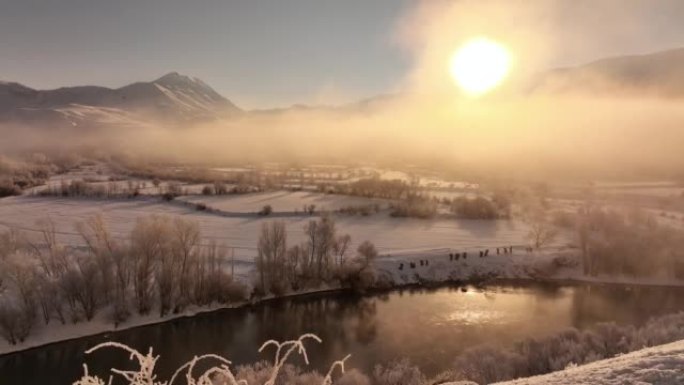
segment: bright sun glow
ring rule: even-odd
[[[469,41],[456,52],[451,59],[450,70],[452,76],[460,87],[467,93],[471,95],[480,95],[490,90],[502,82],[509,72],[511,67],[511,57],[509,51],[502,45],[492,40],[485,38],[477,38]]]

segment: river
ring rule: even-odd
[[[508,345],[528,337],[549,335],[569,327],[586,328],[599,322],[612,321],[622,324],[641,324],[651,316],[684,309],[684,289],[598,285],[519,284],[498,284],[482,287],[444,287],[436,289],[397,290],[384,294],[357,296],[346,294],[313,295],[268,301],[259,305],[237,309],[228,309],[159,324],[58,343],[0,357],[0,385],[68,385],[81,376],[83,362],[87,362],[93,373],[104,374],[112,367],[126,369],[133,368],[127,354],[114,350],[104,350],[85,356],[84,351],[98,343],[110,340],[125,343],[145,353],[151,345],[155,353],[161,355],[157,366],[160,379],[167,379],[176,368],[196,355],[210,353],[221,354],[238,365],[272,357],[272,350],[261,356],[257,351],[261,343],[269,339],[283,340],[295,338],[306,332],[315,333],[323,339],[322,345],[312,341],[307,344],[312,369],[326,370],[331,362],[351,353],[347,366],[370,373],[375,365],[406,357],[430,374],[446,369],[455,357],[465,349],[482,344]]]

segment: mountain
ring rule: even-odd
[[[150,82],[138,82],[116,89],[94,86],[67,87],[51,90],[36,90],[18,83],[0,81],[0,122],[16,122],[21,124],[55,126],[80,127],[125,126],[134,127],[162,122],[171,125],[239,116],[274,116],[295,112],[321,112],[344,115],[355,114],[369,114],[391,106],[406,95],[396,94],[382,95],[357,102],[335,106],[297,105],[287,108],[264,110],[243,111],[201,80],[173,72]],[[649,54],[613,57],[575,67],[559,68],[542,73],[533,79],[528,91],[535,93],[598,95],[627,97],[638,96],[678,98],[684,97],[684,48]]]
[[[398,93],[392,94],[382,94],[372,97],[348,103],[336,105],[306,104],[295,104],[288,107],[265,109],[259,109],[248,111],[253,116],[276,116],[291,113],[318,113],[339,114],[347,116],[351,114],[366,115],[374,113],[390,106],[394,103],[401,101],[406,95]]]
[[[51,90],[36,90],[17,83],[0,82],[0,120],[27,123],[62,123],[73,126],[86,124],[91,125],[116,124],[136,125],[144,122],[157,121],[181,123],[191,121],[214,119],[243,113],[240,109],[201,80],[172,72],[151,82],[138,82],[116,89],[94,86],[67,87]]]
[[[602,95],[639,96],[651,96],[675,98],[684,97],[684,47],[650,54],[613,57],[592,62],[582,66],[554,69],[543,74],[533,81],[532,92],[569,93],[586,93]]]

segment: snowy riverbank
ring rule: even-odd
[[[504,253],[502,246],[497,255],[496,248],[490,248],[487,256],[480,257],[480,252],[486,249],[471,248],[458,250],[446,249],[417,250],[382,256],[375,260],[374,267],[379,281],[383,282],[386,288],[396,288],[415,285],[435,285],[451,282],[480,282],[494,279],[513,280],[543,280],[565,282],[612,283],[635,285],[657,283],[646,280],[604,279],[583,276],[577,261],[575,251],[571,249],[562,250],[555,248],[539,252],[528,253],[522,247],[514,247],[513,253]],[[25,342],[17,345],[11,345],[5,341],[0,341],[0,355],[37,347],[56,342],[163,322],[183,317],[190,317],[199,313],[248,305],[248,303],[234,303],[229,306],[197,307],[188,308],[183,313],[170,315],[160,318],[155,311],[145,316],[136,315],[116,327],[109,319],[106,310],[100,311],[93,321],[64,325],[54,322],[42,327],[37,327]],[[337,290],[330,287],[322,287],[301,292],[287,294],[290,296],[311,294]],[[246,285],[251,286],[249,268],[243,265],[239,277]],[[672,286],[681,286],[683,282],[672,281]],[[266,296],[263,300],[273,299]]]

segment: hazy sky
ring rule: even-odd
[[[138,80],[150,80],[172,70],[201,78],[239,105],[249,108],[288,105],[295,103],[343,102],[393,91],[411,68],[413,60],[411,51],[398,42],[397,33],[401,23],[419,1],[397,0],[45,0],[0,0],[0,79],[20,82],[36,88],[52,88],[66,85],[93,84],[117,87]],[[684,45],[684,0],[579,0],[559,2],[551,16],[558,27],[579,30],[577,26],[600,32],[600,36],[585,37],[595,43],[566,50],[549,59],[548,65],[574,64],[613,54],[646,52]],[[629,22],[610,27],[615,14],[629,13],[632,8],[641,28],[627,28]]]

